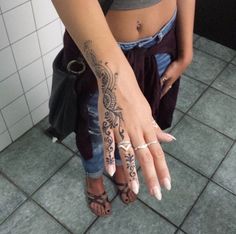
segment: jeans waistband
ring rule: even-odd
[[[135,46],[148,48],[149,47],[156,43],[156,40],[158,44],[168,32],[169,32],[173,25],[176,18],[177,13],[177,9],[176,9],[173,16],[171,18],[161,29],[161,30],[152,36],[140,39],[140,40],[129,42],[118,42],[118,43],[122,50],[129,50],[135,47]]]

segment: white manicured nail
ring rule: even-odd
[[[176,140],[176,138],[172,135],[168,133],[167,134],[172,140]]]
[[[112,177],[114,175],[115,171],[116,170],[115,165],[108,165],[107,168],[107,173]]]
[[[139,185],[136,181],[132,181],[131,183],[131,187],[132,191],[136,194],[138,194],[139,190]]]
[[[164,178],[163,181],[164,186],[167,190],[171,190],[171,184],[169,179],[168,178]]]
[[[162,199],[162,195],[160,190],[159,187],[156,186],[152,188],[153,194],[158,200],[161,200]]]

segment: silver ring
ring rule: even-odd
[[[168,80],[168,76],[167,75],[163,75],[162,81],[164,82]]]
[[[132,146],[130,141],[120,141],[122,142],[118,143],[117,147],[118,145],[118,148],[120,148],[127,152],[130,148]]]
[[[147,146],[158,143],[158,141],[156,140],[148,143],[147,142]]]
[[[134,148],[135,151],[141,149],[147,148],[149,146],[147,144],[144,144],[140,145]]]

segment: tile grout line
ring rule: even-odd
[[[9,46],[10,49],[12,54],[15,66],[17,70],[16,73],[18,76],[18,80],[19,78],[21,88],[23,92],[24,97],[27,107],[29,113],[30,111],[29,104],[27,100],[26,95],[25,95],[22,81],[20,75],[16,61],[16,60],[12,46]],[[3,16],[2,17],[4,26],[5,26],[7,38],[8,38],[8,42],[10,43],[10,39],[9,34],[7,29],[5,20]],[[14,142],[13,138],[10,132],[10,130],[6,124],[7,129],[9,133],[10,139],[11,137],[12,142]],[[31,115],[30,114],[31,123],[29,123],[33,125],[33,120]]]
[[[230,94],[226,93],[225,92],[221,90],[216,88],[213,86],[212,85],[218,78],[218,76],[214,81],[214,82],[210,85],[199,80],[198,80],[195,78],[189,75],[183,74],[183,75],[189,79],[196,81],[208,87],[209,85],[210,87],[210,88],[215,90],[216,91],[220,92],[221,94],[225,94],[224,95],[236,100],[236,97],[231,96]],[[224,70],[227,69],[228,66],[231,65],[236,67],[236,65],[229,63],[224,69]]]
[[[182,161],[178,158],[174,156],[174,155],[167,152],[165,152],[177,161],[188,168],[189,169],[193,170],[194,172],[208,180],[212,181],[211,182],[216,184],[223,189],[235,196],[236,196],[236,193],[233,192],[223,185],[219,183],[209,176],[209,177],[202,172],[187,164],[186,162]],[[218,169],[224,160],[228,157],[227,155],[230,150],[231,150],[235,143],[233,142],[229,149],[216,168],[213,172],[212,174],[213,176]]]
[[[185,115],[187,115],[190,111],[200,99],[209,89],[216,79],[221,75],[228,65],[228,63],[226,63],[224,67],[222,69],[215,77],[207,86],[205,89],[200,95],[192,104],[188,109],[187,111],[183,112],[184,114],[181,119],[181,120],[183,119]],[[171,130],[170,132],[172,132],[172,130],[176,128],[176,124]]]
[[[43,67],[44,75],[44,81],[46,81],[46,84],[49,97],[50,97],[50,91],[48,83],[46,77],[46,73],[45,64],[43,60],[42,49],[41,43],[39,37],[38,32],[40,31],[37,28],[36,20],[35,17],[33,5],[32,1],[30,1],[31,7],[31,11],[33,16],[35,28],[36,30],[36,34],[39,47],[40,53],[40,57],[42,61],[43,65],[42,63]]]
[[[10,46],[12,46],[17,43],[26,38],[27,37],[28,37],[33,34],[42,29],[48,26],[52,23],[53,23],[59,19],[60,18],[57,18],[44,25],[40,27],[39,28],[35,27],[35,30],[25,35],[19,39],[15,40],[17,41],[11,42],[9,39],[9,43],[8,45],[1,48],[0,51],[0,52]],[[31,0],[27,1],[30,2],[31,2]],[[24,4],[27,2],[23,3]]]
[[[18,5],[11,8],[7,10],[3,11],[2,10],[1,8],[1,13],[4,14],[10,12],[12,10],[16,9],[16,8],[21,6],[25,4],[30,1],[32,0],[26,0],[22,3],[18,4]]]
[[[55,47],[54,47],[51,49],[46,53],[41,56],[41,55],[35,59],[31,61],[31,62],[26,65],[25,65],[19,69],[18,70],[21,71],[31,65],[39,60],[43,57],[48,55],[50,53],[54,51],[52,50],[55,50],[63,45],[62,43],[60,44]],[[0,84],[5,81],[9,78],[17,73],[17,70],[16,71],[7,76],[3,79],[0,82]],[[46,77],[47,80],[51,75],[52,77],[52,74],[47,76]]]
[[[200,49],[202,48],[197,48],[195,45],[193,46],[195,50],[200,51],[200,52],[215,58],[215,59],[220,60],[226,63],[229,63],[232,59],[232,58],[228,61],[223,59],[223,58],[217,56],[217,55],[209,53],[209,52],[202,50]],[[234,58],[235,55],[231,56]],[[226,47],[227,48],[231,49],[232,48]]]
[[[58,223],[66,230],[70,233],[73,234],[73,232],[64,224],[51,214],[47,209],[40,205],[40,203],[39,203],[32,198],[30,196],[29,201],[35,202],[34,203],[38,206],[46,213],[54,220]]]
[[[147,207],[155,213],[167,221],[167,222],[171,224],[176,228],[178,228],[178,225],[177,225],[171,221],[171,220],[161,213],[153,208],[154,207],[149,206],[146,202],[141,199],[142,198],[137,197],[137,201],[138,200]],[[161,202],[160,200],[159,202]]]
[[[227,152],[224,157],[221,161],[218,166],[208,180],[206,184],[202,190],[193,204],[185,216],[183,220],[179,226],[179,228],[182,228],[183,225],[186,220],[190,214],[196,204],[200,198],[203,193],[203,191],[204,193],[207,187],[210,182],[214,182],[213,177],[221,165],[224,160],[228,155],[234,144],[233,143]],[[234,195],[235,197],[236,195],[236,194],[230,193]],[[220,187],[224,189],[224,187],[220,186]],[[225,191],[229,192],[228,190]]]
[[[1,225],[6,222],[6,220],[12,216],[20,207],[28,201],[31,200],[37,203],[32,197],[33,197],[35,193],[36,193],[56,174],[64,167],[65,167],[67,163],[75,157],[73,153],[67,160],[52,173],[47,179],[43,182],[42,183],[33,193],[29,194],[26,192],[19,186],[1,170],[0,169],[0,174],[8,181],[16,187],[19,191],[23,193],[26,198],[25,201],[24,201],[15,209],[2,221],[0,225]],[[60,223],[52,214],[51,215],[56,221]]]
[[[96,221],[97,223],[100,218],[101,220],[101,217],[97,216],[88,226],[83,233],[84,234],[86,234],[89,230],[90,228],[91,230],[92,226],[94,226],[96,223]],[[111,205],[118,196],[118,193],[116,193],[114,197],[112,197],[114,198],[110,200],[111,203]]]

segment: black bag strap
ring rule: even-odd
[[[67,67],[68,63],[69,63],[74,60],[75,60],[79,57],[81,57],[81,53],[75,42],[73,40],[67,30],[65,29],[64,35],[63,38],[63,44],[64,46],[63,51],[62,62],[62,66],[65,70]],[[114,0],[100,0],[99,2],[105,16],[108,11],[113,1]]]

